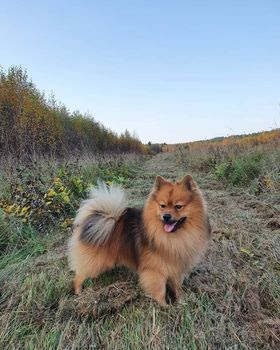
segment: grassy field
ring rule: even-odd
[[[0,188],[2,201],[0,220],[0,349],[9,349],[267,349],[280,348],[280,203],[277,185],[258,191],[256,186],[242,184],[237,186],[207,167],[200,167],[184,159],[184,155],[174,152],[159,154],[151,158],[101,165],[76,165],[74,174],[65,166],[48,166],[41,170],[32,171],[37,177],[25,175],[24,179],[14,175],[15,169],[11,169],[9,173],[2,171]],[[106,273],[96,280],[88,280],[81,296],[73,296],[71,284],[73,274],[69,271],[66,255],[66,245],[71,233],[71,220],[81,197],[85,196],[87,186],[100,176],[107,181],[114,181],[126,186],[131,205],[139,206],[143,204],[157,174],[175,180],[187,173],[192,173],[206,195],[213,232],[212,244],[204,260],[184,283],[184,302],[162,309],[150,299],[144,296],[137,284],[137,277],[128,270],[120,269]],[[38,186],[38,177],[43,171],[45,180]],[[36,204],[40,197],[42,211],[36,211]],[[6,185],[14,177],[18,179],[10,187]],[[49,215],[43,215],[47,205],[51,207]],[[29,206],[21,200],[25,197],[29,198]],[[16,199],[11,203],[11,188]],[[27,193],[35,193],[35,198],[30,199]]]

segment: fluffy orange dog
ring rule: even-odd
[[[77,294],[81,292],[81,287],[84,280],[89,277],[96,277],[103,272],[116,266],[126,266],[138,272],[141,286],[147,294],[153,298],[162,306],[166,306],[166,293],[167,287],[176,298],[180,297],[182,283],[185,275],[189,274],[192,269],[202,257],[206,250],[210,239],[210,228],[203,196],[196,183],[188,174],[180,182],[172,183],[157,175],[154,186],[143,209],[129,208],[123,190],[118,186],[107,187],[104,183],[92,190],[90,199],[83,201],[74,223],[74,231],[69,246],[69,260],[71,268],[75,271],[74,288]]]

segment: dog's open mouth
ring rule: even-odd
[[[165,224],[164,225],[164,230],[167,232],[175,232],[183,223],[187,218],[185,217],[180,218],[179,220],[170,222]]]

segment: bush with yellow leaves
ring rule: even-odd
[[[12,170],[13,174],[10,184],[10,195],[0,201],[0,207],[6,214],[15,216],[22,219],[23,222],[29,223],[41,230],[47,225],[55,225],[59,224],[65,227],[71,226],[72,218],[81,199],[85,196],[87,188],[89,185],[84,179],[82,175],[78,173],[79,169],[71,164],[61,165],[55,169],[50,170],[50,174],[45,174],[45,169],[35,164],[29,164],[29,166],[18,166]]]
[[[43,164],[34,161],[20,165],[13,165],[8,171],[4,180],[8,183],[8,193],[0,201],[0,208],[8,215],[20,218],[22,222],[30,224],[40,231],[44,230],[49,226],[60,226],[63,230],[71,226],[77,209],[82,199],[86,197],[89,188],[97,183],[97,179],[101,179],[109,185],[116,183],[126,186],[135,175],[135,169],[131,163],[127,163],[121,159],[112,160],[93,164],[80,166],[78,160],[59,163],[52,163],[48,160],[44,160]]]

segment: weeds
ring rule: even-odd
[[[48,160],[44,163],[38,162],[30,162],[29,164],[13,165],[3,173],[2,178],[6,184],[2,199],[0,201],[0,208],[7,214],[21,219],[23,223],[28,223],[38,230],[41,231],[52,225],[64,229],[71,226],[73,217],[82,199],[86,197],[90,187],[96,185],[98,179],[105,181],[108,185],[115,183],[126,186],[135,174],[135,165],[118,158],[114,160],[110,159],[105,162],[99,161],[93,164],[82,164],[77,160],[59,163]]]
[[[273,132],[273,142],[269,143],[266,138],[267,143],[263,144],[254,144],[252,140],[251,144],[233,143],[225,144],[221,142],[216,144],[208,143],[194,143],[178,146],[175,153],[179,164],[187,169],[191,168],[195,170],[212,173],[217,179],[222,180],[225,184],[247,188],[252,192],[256,194],[269,191],[280,191],[280,154],[279,150],[280,144]]]
[[[23,165],[17,166],[9,169],[9,187],[5,198],[0,201],[0,206],[5,213],[20,218],[23,222],[32,224],[37,230],[43,230],[45,226],[62,224],[73,215],[80,200],[85,194],[87,186],[83,178],[80,174],[80,168],[72,164],[58,165],[56,168],[53,164],[50,170],[37,163],[32,163],[27,166]]]
[[[256,154],[251,154],[239,157],[233,160],[229,160],[221,163],[215,167],[215,174],[218,179],[223,179],[227,181],[231,184],[235,186],[245,186],[249,184],[253,179],[258,178],[261,172],[262,168],[263,155],[258,153],[254,153]]]

